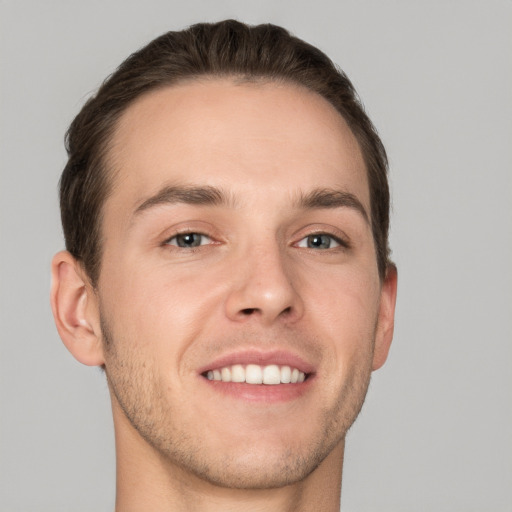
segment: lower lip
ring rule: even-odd
[[[211,387],[214,391],[220,393],[239,399],[252,402],[274,403],[290,401],[299,398],[308,391],[312,384],[313,376],[309,376],[304,382],[292,384],[263,385],[216,381],[201,377],[205,383]]]

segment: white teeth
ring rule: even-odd
[[[291,381],[291,368],[288,366],[284,366],[281,368],[280,375],[281,383],[290,383]]]
[[[263,380],[263,373],[261,367],[253,364],[249,364],[246,368],[246,382],[250,384],[262,384]]]
[[[235,365],[233,365],[231,369],[231,374],[232,382],[237,382],[241,383],[245,382],[246,374],[245,370],[243,366],[239,364]]]
[[[211,370],[206,373],[207,380],[253,384],[261,384],[270,385],[303,383],[306,377],[305,373],[289,366],[268,365],[263,367],[255,364],[249,364],[245,367],[239,364],[223,367],[219,369]]]
[[[229,367],[225,367],[221,369],[221,377],[223,382],[231,382],[231,370]]]
[[[268,365],[263,368],[263,383],[269,385],[276,385],[281,383],[280,374],[280,368],[276,365]]]

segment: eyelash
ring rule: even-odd
[[[315,250],[315,249],[326,250],[331,250],[340,248],[342,249],[346,249],[350,248],[349,243],[345,240],[339,237],[329,233],[321,232],[311,233],[307,235],[301,239],[294,245],[298,247],[310,249]],[[308,239],[313,238],[319,238],[321,237],[327,237],[329,240],[329,246],[325,248],[316,247],[312,247],[308,245],[303,246],[298,244],[305,241],[306,244],[310,244]],[[338,244],[333,247],[331,247],[332,240],[336,244]]]
[[[340,248],[349,249],[351,245],[345,240],[332,234],[323,232],[316,233],[311,233],[305,236],[293,245],[295,247],[306,248],[312,250],[332,250]],[[176,234],[166,240],[163,245],[168,246],[173,246],[178,249],[191,250],[196,250],[205,245],[211,245],[213,241],[212,237],[200,232],[192,231],[184,231]],[[198,245],[179,245],[179,237],[186,237],[188,236],[196,236],[200,237],[200,242]],[[329,239],[327,247],[313,247],[309,245],[311,237],[319,239],[321,237],[326,237]],[[337,245],[331,247],[333,241]],[[307,245],[299,245],[304,242]],[[206,239],[206,243],[201,243]],[[174,240],[177,243],[173,243]]]
[[[175,246],[180,249],[196,249],[204,245],[209,245],[209,243],[205,244],[194,245],[186,246],[180,246],[178,240],[179,237],[185,237],[194,235],[201,237],[201,241],[205,238],[211,242],[213,238],[203,233],[191,231],[184,232],[178,233],[167,239],[164,243],[164,245],[170,245]],[[176,240],[176,243],[172,243],[173,240]]]

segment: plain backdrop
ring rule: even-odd
[[[80,1],[0,0],[1,97],[0,110],[1,178],[0,325],[0,511],[113,511],[115,474],[113,434],[107,386],[100,370],[79,365],[63,347],[55,330],[48,301],[51,256],[63,247],[56,188],[66,158],[63,146],[64,131],[85,100],[126,56],[159,34],[200,21],[214,21],[230,17],[251,23],[278,23],[327,52],[351,77],[389,152],[393,198],[392,245],[400,276],[396,334],[388,363],[374,375],[364,410],[348,435],[341,508],[347,512],[474,511],[512,511],[512,326],[512,157],[512,1],[321,1],[96,0]]]

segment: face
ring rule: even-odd
[[[381,365],[388,343],[383,333],[383,302],[388,302],[386,287],[380,282],[369,218],[371,214],[365,168],[357,142],[341,116],[321,97],[292,85],[246,84],[212,80],[185,84],[153,92],[140,99],[125,112],[115,134],[110,155],[115,174],[113,192],[105,204],[103,221],[104,251],[97,295],[104,341],[104,360],[112,396],[116,429],[147,445],[170,465],[222,486],[259,488],[280,486],[303,479],[342,445],[345,434],[362,406],[372,368]]]

